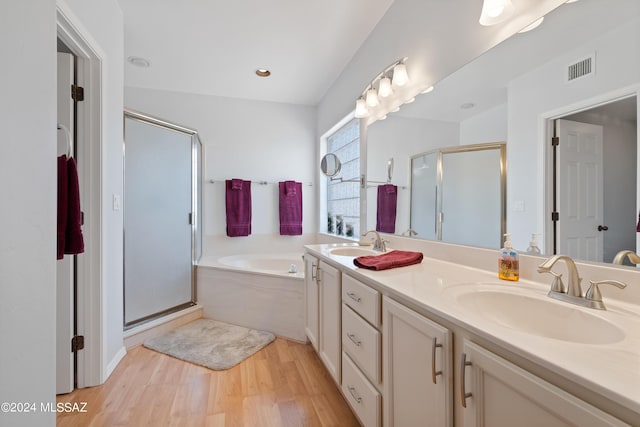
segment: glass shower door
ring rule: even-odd
[[[169,127],[126,113],[125,118],[124,251],[124,326],[129,327],[139,323],[194,304],[194,256],[195,216],[197,212],[197,197],[194,168],[198,164],[194,159],[194,135]]]

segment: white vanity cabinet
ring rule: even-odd
[[[340,385],[341,375],[341,271],[319,260],[306,252],[304,257],[305,263],[305,332],[309,340],[335,381]]]
[[[383,345],[384,427],[425,426],[449,427],[453,426],[453,401],[452,336],[450,330],[385,296],[382,303]]]
[[[465,406],[463,411],[464,427],[509,427],[516,426],[520,427],[601,426],[628,426],[628,425],[584,401],[566,392],[491,352],[475,344],[465,340],[463,348],[458,360],[461,365],[459,404]]]
[[[305,332],[314,349],[318,352],[319,312],[319,303],[318,280],[317,271],[319,260],[306,252],[304,256],[305,270]]]

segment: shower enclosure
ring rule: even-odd
[[[139,324],[194,305],[196,301],[195,266],[201,251],[201,155],[202,147],[197,132],[138,112],[124,110],[124,328],[128,329]]]

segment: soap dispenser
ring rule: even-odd
[[[539,255],[542,253],[541,252],[538,246],[536,238],[537,234],[533,233],[531,236],[531,240],[529,246],[526,250],[527,254],[535,255]]]
[[[499,279],[511,281],[519,281],[519,254],[512,247],[512,243],[510,239],[510,233],[506,233],[504,247],[500,252],[498,263],[498,275]]]

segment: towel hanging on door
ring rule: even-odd
[[[73,157],[62,156],[57,157],[58,174],[57,215],[57,260],[63,259],[64,254],[79,254],[84,252],[84,241],[82,231],[82,217],[80,201],[79,183],[76,163]]]

